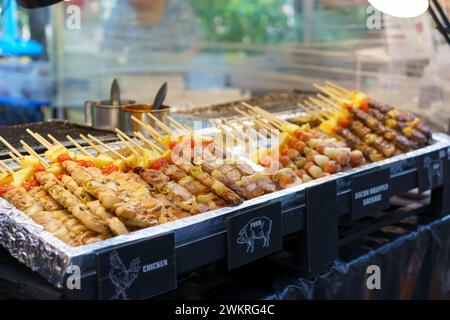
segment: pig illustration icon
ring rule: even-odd
[[[257,240],[262,243],[262,247],[268,247],[270,242],[270,237],[272,226],[272,220],[266,217],[258,217],[251,220],[240,230],[239,235],[237,239],[237,244],[246,244],[247,246],[246,253],[253,253]]]

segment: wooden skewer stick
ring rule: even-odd
[[[160,134],[153,128],[149,125],[146,124],[140,120],[133,116],[131,116],[131,118],[132,120],[140,125],[155,141],[159,142],[161,141]]]
[[[254,110],[259,112],[260,114],[265,115],[266,118],[272,119],[273,122],[278,123],[279,126],[281,126],[284,124],[288,124],[288,122],[279,118],[275,116],[269,112],[259,107],[255,106],[254,105],[253,110]]]
[[[181,124],[184,128],[190,132],[192,132],[194,135],[195,131],[195,130],[189,126],[185,124]]]
[[[50,134],[47,135],[52,142],[56,145],[63,147],[64,147],[55,137]]]
[[[327,90],[333,94],[337,97],[339,97],[341,99],[348,99],[348,96],[342,95],[342,93],[334,88],[330,87],[327,87]]]
[[[317,109],[318,110],[323,114],[331,116],[334,116],[334,114],[332,110],[328,107],[323,104],[322,101],[320,101],[312,97],[311,96],[308,100],[304,101],[305,105],[306,103],[307,105]],[[309,105],[307,103],[308,101]]]
[[[41,136],[39,134],[35,133],[28,128],[26,130],[27,134],[28,133],[36,140],[47,149],[51,148],[52,145],[45,139]]]
[[[330,119],[331,115],[330,115],[323,110],[317,105],[309,103],[308,101],[304,101],[305,105],[308,107],[315,109],[316,113],[322,117],[323,118],[328,119],[326,120]]]
[[[164,151],[164,150],[155,144],[152,143],[151,140],[147,139],[141,132],[134,132],[135,135],[147,145],[152,149],[155,151],[159,153],[163,153]]]
[[[168,134],[170,135],[172,134],[172,130],[166,125],[165,124],[150,113],[146,113],[147,116],[154,120],[155,124]]]
[[[265,119],[273,126],[277,129],[281,129],[282,125],[286,123],[286,122],[277,118],[271,114],[260,108],[254,107],[253,106],[252,112],[256,115],[264,118]]]
[[[313,110],[300,103],[298,103],[298,106],[308,114],[309,114],[317,118],[321,121],[326,121],[326,119],[322,116],[315,110]]]
[[[318,94],[317,97],[322,100],[321,102],[322,104],[332,108],[338,111],[342,110],[342,108],[326,97],[321,94]],[[330,101],[334,103],[326,103],[325,100],[329,100]],[[315,99],[318,101],[321,101],[319,100]]]
[[[260,132],[252,127],[252,126],[245,124],[243,120],[239,119],[236,119],[236,122],[240,124],[241,126],[247,130],[249,130],[255,133],[262,139],[266,140],[267,138],[267,136],[265,136]]]
[[[0,159],[0,170],[1,168],[3,169],[2,172],[6,174],[11,174],[15,172],[10,168],[2,161]]]
[[[257,119],[254,119],[253,121],[259,128],[264,129],[268,131],[274,130],[274,129],[263,122]]]
[[[177,126],[187,132],[194,134],[194,130],[192,128],[185,124],[181,123],[177,121],[173,118],[171,116],[167,116],[168,119]]]
[[[75,140],[70,136],[68,134],[66,137],[81,153],[86,156],[91,157],[93,156],[83,147]]]
[[[322,100],[330,105],[331,105],[337,108],[341,109],[341,107],[334,101],[324,96],[321,95],[317,97]]]
[[[148,139],[145,138],[142,134],[143,133],[136,133],[141,139],[142,140],[152,148],[153,148],[153,150],[161,155],[164,151],[158,146]]]
[[[283,121],[274,116],[270,113],[263,109],[255,106],[253,106],[245,102],[241,102],[242,104],[251,110],[256,114],[259,114],[263,116],[267,119],[269,119],[276,124],[281,127],[284,123]]]
[[[185,131],[189,133],[194,133],[194,129],[193,131],[191,128],[184,125],[180,123],[171,117],[169,116],[166,117],[177,127],[183,131]]]
[[[176,122],[175,120],[168,116],[169,121],[171,122],[172,126],[175,130],[178,130],[182,132],[183,133],[188,133],[185,128]]]
[[[47,162],[31,148],[25,141],[21,140],[20,141],[20,142],[23,146],[26,151],[32,156],[39,160],[39,161],[44,168],[48,168],[49,166]]]
[[[117,134],[117,136],[125,147],[131,151],[136,157],[140,158],[140,154],[123,138],[120,134]]]
[[[332,108],[329,104],[325,103],[321,100],[315,99],[311,99],[315,105],[320,106],[320,108],[326,112],[330,117],[332,117],[336,116],[336,115],[339,110],[338,110],[333,106]]]
[[[50,142],[41,135],[39,133],[35,133],[36,137],[37,137],[44,143],[48,146],[51,147],[53,146]]]
[[[260,122],[264,124],[265,126],[269,126],[270,128],[268,129],[279,130],[281,129],[281,124],[280,126],[279,122],[275,121],[271,118],[264,115],[260,113],[255,109],[252,109],[253,115],[247,113],[251,119],[256,120],[258,120],[258,118],[261,118]],[[263,122],[262,119],[266,120],[267,122],[268,123]]]
[[[144,148],[140,145],[133,139],[123,132],[120,129],[116,128],[116,132],[120,135],[135,147],[142,152],[143,150],[144,152]]]
[[[86,142],[89,146],[99,154],[107,155],[106,154],[105,152],[104,152],[94,144],[85,136],[82,134],[79,135],[82,140]]]
[[[15,155],[11,152],[8,152],[8,154],[16,163],[20,165],[21,163],[20,164],[20,159]]]
[[[331,91],[326,88],[321,86],[317,84],[313,84],[315,88],[316,88],[321,91],[327,95],[331,98],[338,101],[343,99],[341,98],[343,97],[338,96]]]
[[[92,140],[96,143],[104,148],[115,155],[123,160],[127,159],[121,154],[107,145],[96,138],[90,134],[88,134],[88,138]]]
[[[326,81],[325,83],[329,86],[333,87],[338,90],[342,92],[344,96],[345,95],[347,95],[351,92],[350,91],[341,86],[334,83],[330,81]]]
[[[23,155],[16,149],[7,141],[2,137],[0,135],[0,141],[14,154],[21,159],[22,157],[23,159]]]
[[[248,117],[248,118],[252,119],[253,123],[255,123],[256,124],[254,120],[256,120],[256,117],[244,111],[243,111],[236,107],[235,110],[237,112],[244,116]],[[261,139],[266,139],[268,138],[261,133],[255,130],[257,132]],[[279,128],[271,124],[273,127],[272,131],[273,130],[279,130]],[[242,121],[242,125],[244,125],[243,123]]]

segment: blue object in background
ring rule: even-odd
[[[0,54],[6,56],[39,56],[44,53],[44,49],[41,44],[33,40],[24,40],[20,38],[18,30],[17,19],[17,5],[15,0],[3,0],[2,13],[3,34],[0,39]]]

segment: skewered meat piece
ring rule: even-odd
[[[225,164],[221,166],[220,165],[219,171],[225,175],[228,178],[234,181],[236,181],[240,180],[242,176],[239,170],[232,165],[230,164]]]
[[[178,205],[180,209],[190,211],[196,200],[194,195],[185,188],[177,183],[169,180],[171,179],[165,175],[161,172],[157,170],[151,169],[145,169],[140,167],[136,167],[134,171],[139,174],[140,174],[144,181],[149,184],[152,185],[165,195],[166,195],[168,200]]]
[[[238,170],[240,171],[243,176],[246,176],[253,175],[255,172],[249,165],[243,162],[237,162],[235,165]]]
[[[76,196],[84,203],[86,203],[93,200],[93,198],[71,177],[67,175],[61,175],[61,180],[65,187]]]
[[[357,167],[363,164],[365,160],[364,157],[363,153],[359,150],[352,150],[350,153],[350,165],[353,167]]]
[[[342,139],[346,141],[349,146],[353,149],[360,150],[366,158],[373,162],[379,161],[385,158],[384,156],[374,148],[365,144],[360,138],[347,129],[342,129],[338,131],[338,136]],[[363,158],[359,164],[355,164],[355,154],[353,150],[350,156],[350,164],[354,167],[364,164],[365,159]],[[353,152],[353,157],[351,156]]]
[[[131,194],[112,181],[108,181],[106,177],[100,176],[93,177],[85,168],[72,161],[66,161],[61,164],[71,174],[72,178],[88,192],[100,201],[103,206],[108,210],[115,213],[119,217],[126,220],[126,226],[140,227],[142,228],[157,225],[156,215],[160,213],[161,208],[155,200],[154,204],[152,201],[144,203],[133,198]],[[149,197],[150,201],[153,198]]]
[[[62,208],[53,198],[49,196],[47,192],[41,187],[36,187],[31,189],[28,193],[28,195],[32,196],[36,202],[37,201],[41,205],[44,211],[52,211],[61,210]]]
[[[208,164],[204,163],[202,163],[202,169],[216,179],[222,183],[235,192],[236,192],[236,194],[245,199],[249,199],[243,188],[234,181],[236,180],[234,180],[229,177],[234,175],[232,175],[226,176],[220,169],[218,170],[216,169],[212,166]],[[230,173],[230,170],[226,171]],[[239,177],[241,176],[239,172]]]
[[[170,178],[175,181],[181,186],[185,188],[192,194],[197,198],[202,195],[207,195],[211,194],[208,188],[194,178],[190,175],[176,166],[177,165],[169,164],[162,168],[164,174],[166,174]],[[212,210],[225,206],[226,202],[214,195],[214,201],[212,201],[208,204]],[[200,212],[204,212],[205,209],[198,202],[191,211],[192,215]],[[199,208],[195,208],[198,204]]]
[[[341,165],[341,166],[345,166],[349,163],[351,150],[348,148],[339,148],[325,147],[323,150],[323,154],[329,158],[330,159],[335,161]]]
[[[307,174],[305,170],[301,169],[297,169],[295,173],[304,183],[311,182],[309,181],[315,180],[312,177]]]
[[[411,142],[403,135],[394,131],[389,129],[390,128],[394,129],[398,126],[395,119],[394,122],[390,122],[386,115],[376,109],[369,109],[367,112],[373,116],[379,121],[386,124],[386,130],[383,136],[388,140],[392,140],[395,146],[401,150],[406,152],[416,148],[415,144]]]
[[[380,152],[386,157],[390,157],[394,154],[396,150],[395,146],[394,146],[386,141],[382,138],[381,137],[374,134],[369,134],[365,137],[364,141],[366,144],[371,145]]]
[[[86,226],[88,228],[101,234],[109,235],[109,230],[105,222],[90,212],[89,208],[84,204],[74,195],[68,190],[63,187],[63,186],[54,175],[44,172],[36,172],[35,177],[43,187],[60,205],[64,207]]]
[[[393,138],[392,132],[387,128],[379,121],[368,113],[358,109],[354,109],[353,113],[356,118],[362,122],[370,129],[375,133],[385,137],[385,138],[389,138],[389,137]]]
[[[76,247],[86,243],[82,241],[86,238],[76,237],[70,230],[57,216],[55,216],[53,212],[45,211],[41,211],[33,216],[33,220],[37,223],[41,225],[48,231],[67,244]]]
[[[187,173],[176,166],[177,165],[170,164],[163,168],[163,173],[169,177],[173,180],[178,182],[179,181],[188,175]]]
[[[364,138],[366,135],[371,133],[371,131],[369,128],[365,127],[363,123],[359,121],[353,120],[350,126],[350,130],[357,136],[361,139],[365,139]]]
[[[77,242],[79,242],[79,245],[84,244],[89,244],[97,242],[104,240],[109,237],[105,235],[100,235],[96,233],[89,229],[85,226],[77,219],[75,217],[65,210],[59,210],[51,212],[52,216],[62,222],[67,228],[74,237]]]
[[[135,172],[139,174],[140,174],[144,181],[160,190],[170,181],[170,178],[164,174],[157,170],[151,169],[146,169],[138,167],[139,168],[135,168]]]
[[[366,112],[375,118],[382,123],[384,123],[386,119],[386,115],[377,109],[373,108],[369,108]]]
[[[426,136],[422,133],[419,131],[407,126],[404,126],[404,127],[399,123],[400,124],[399,127],[403,127],[401,131],[407,138],[411,139],[416,142],[421,146],[426,145],[428,144],[428,140]]]
[[[350,131],[350,130],[343,128],[341,128],[337,133],[337,134],[341,139],[345,141],[350,148],[355,149],[360,145],[362,144],[362,140],[357,136]]]
[[[300,156],[300,152],[299,151],[295,149],[289,148],[286,155],[293,161],[294,161]]]
[[[257,173],[253,175],[248,177],[244,177],[244,179],[247,178],[251,179],[251,180],[257,184],[257,186],[261,188],[266,194],[274,192],[277,190],[275,183],[267,176]]]
[[[287,167],[293,164],[294,163],[290,157],[286,155],[282,155],[281,157],[280,155],[280,160],[279,160],[283,167]]]
[[[2,197],[11,204],[28,215],[32,217],[36,213],[43,211],[42,207],[34,198],[27,194],[26,190],[22,188],[14,188],[3,195]]]
[[[321,178],[321,177],[325,176],[324,173],[324,172],[319,166],[315,165],[313,161],[310,161],[306,163],[303,168],[307,173],[315,179]]]
[[[244,201],[236,193],[224,185],[224,184],[210,176],[209,174],[196,167],[190,163],[186,161],[179,161],[176,165],[180,168],[186,172],[191,174],[194,178],[201,182],[204,185],[209,188],[213,191],[219,196],[225,200],[229,203],[235,205],[239,205]]]
[[[128,234],[129,232],[125,225],[124,225],[122,221],[110,213],[101,205],[100,201],[96,200],[97,201],[91,201],[86,203],[86,205],[89,209],[94,214],[105,221],[113,234],[118,235]]]
[[[273,178],[273,179],[281,189],[284,189],[295,184],[296,183],[301,183],[301,181],[295,174],[291,169],[283,168],[274,173]]]
[[[379,103],[375,101],[370,101],[368,105],[369,105],[369,108],[372,108],[377,110],[385,114],[394,109],[393,107],[388,105]]]
[[[73,217],[72,218],[80,229],[75,232],[71,228],[70,224],[60,217],[59,211],[42,211],[42,208],[39,203],[22,188],[15,188],[3,195],[4,198],[18,209],[24,212],[37,223],[43,226],[48,231],[67,244],[73,246],[95,242],[101,240],[96,233],[89,230],[82,225],[78,220]]]

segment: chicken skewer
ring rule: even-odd
[[[67,186],[71,187],[74,191],[79,192],[79,188],[73,185],[73,181],[78,184],[88,193],[99,199],[101,204],[106,208],[105,213],[101,210],[96,203],[89,205],[91,210],[97,213],[101,213],[102,217],[107,219],[108,227],[116,234],[123,234],[127,232],[125,227],[120,220],[108,214],[106,210],[114,209],[113,211],[120,219],[124,219],[125,224],[132,227],[146,227],[155,225],[156,218],[154,214],[160,210],[158,203],[149,196],[144,202],[142,199],[133,199],[133,195],[128,192],[116,184],[112,181],[108,181],[107,177],[103,175],[101,171],[92,170],[96,168],[86,168],[71,160],[69,156],[60,158],[61,165],[71,174],[73,179],[65,178]],[[84,199],[87,193],[82,193],[84,197],[78,192],[78,196]],[[114,208],[111,207],[115,204]]]

